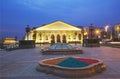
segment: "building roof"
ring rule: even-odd
[[[66,23],[61,21],[57,21],[52,23],[36,28],[36,31],[41,30],[77,30],[75,31],[80,30],[81,30],[81,29]]]

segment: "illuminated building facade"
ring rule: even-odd
[[[84,39],[92,39],[101,38],[101,29],[99,28],[93,27],[95,26],[90,25],[89,27],[85,27],[83,28],[84,32]]]
[[[115,34],[115,38],[120,41],[120,24],[116,24],[114,28],[115,33],[113,34]]]
[[[16,39],[17,38],[5,38],[3,42],[3,44],[15,44],[17,42]]]
[[[59,42],[66,43],[73,43],[77,42],[78,43],[82,43],[82,34],[81,29],[66,23],[61,21],[57,21],[55,22],[41,26],[37,28],[31,30],[26,34],[24,39],[27,40],[35,40],[36,43],[55,43]]]

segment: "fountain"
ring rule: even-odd
[[[36,69],[39,71],[52,74],[59,76],[66,77],[85,77],[94,75],[95,73],[99,73],[106,69],[106,67],[104,63],[100,60],[98,59],[88,58],[72,57],[60,57],[56,58],[47,59],[40,61]]]
[[[42,54],[78,54],[82,53],[82,49],[80,48],[75,48],[68,44],[64,43],[57,43],[53,45],[46,49],[43,49],[41,50]]]

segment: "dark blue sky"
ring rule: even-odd
[[[0,0],[0,38],[5,37],[12,37],[17,36],[21,40],[25,33],[25,28],[28,23],[30,26],[31,27],[37,27],[41,25],[46,24],[53,22],[57,20],[60,20],[76,26],[89,26],[92,22],[94,26],[104,26],[108,23],[111,27],[112,26],[117,23],[120,23],[120,0]]]

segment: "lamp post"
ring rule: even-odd
[[[84,38],[84,29],[83,27],[81,33],[82,31],[83,40]]]
[[[93,32],[94,28],[93,29],[92,23],[89,28],[90,33],[90,37],[92,40],[93,36]]]
[[[83,37],[84,35],[86,39],[87,38],[88,32],[84,32]]]
[[[30,28],[28,24],[26,28],[25,28],[27,35],[27,41],[28,39],[28,33],[30,32]]]
[[[119,34],[120,29],[118,25],[116,28],[118,40],[120,39],[120,32]]]
[[[100,30],[96,29],[95,32],[97,36],[97,39],[99,34],[100,34]]]
[[[82,32],[81,30],[83,38],[82,41],[82,43],[83,41],[82,46],[84,46],[84,28],[82,28]]]

